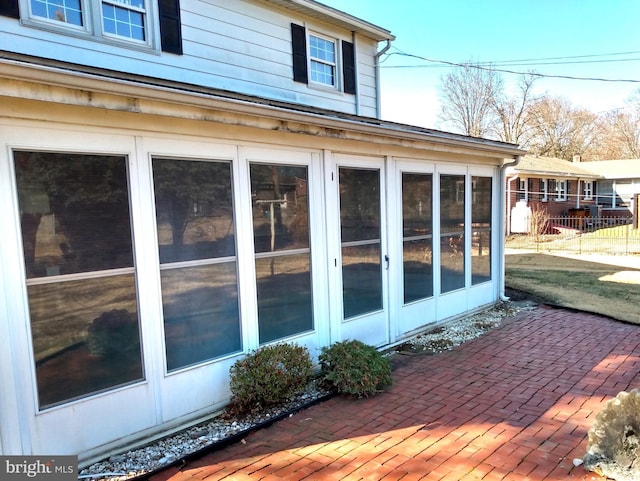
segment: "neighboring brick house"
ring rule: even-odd
[[[311,0],[3,0],[0,6],[0,222],[3,227],[0,266],[0,454],[77,454],[82,465],[124,446],[200,420],[222,409],[230,401],[229,368],[249,351],[274,342],[294,342],[306,346],[314,357],[332,342],[355,338],[379,348],[403,341],[428,325],[498,303],[504,292],[504,168],[525,152],[514,145],[380,120],[379,59],[394,37],[389,31]]]
[[[591,206],[597,206],[596,191],[598,183],[602,176],[592,171],[576,157],[573,161],[567,161],[562,159],[527,155],[522,157],[517,165],[507,168],[506,177],[506,200],[507,232],[512,232],[512,223],[511,218],[513,210],[518,207],[518,202],[523,203],[532,210],[542,209],[552,217],[575,215],[577,211],[588,211]]]

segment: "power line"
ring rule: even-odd
[[[406,57],[415,58],[443,66],[450,66],[468,68],[473,68],[481,70],[493,71],[518,75],[526,75],[544,78],[554,78],[575,80],[609,82],[630,83],[640,83],[639,79],[615,79],[592,77],[583,77],[564,75],[543,74],[535,72],[524,72],[498,68],[490,67],[486,67],[487,63],[480,64],[462,63],[431,59],[426,57],[402,52],[398,51],[387,55],[387,59],[393,55],[405,56]],[[408,66],[382,66],[382,68],[412,68],[429,67],[427,66]]]

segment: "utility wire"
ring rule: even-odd
[[[492,71],[520,75],[526,75],[544,78],[554,78],[574,80],[596,81],[605,82],[636,83],[640,83],[639,79],[615,79],[592,77],[583,77],[564,75],[543,74],[535,72],[523,72],[499,68],[487,67],[483,64],[461,63],[432,59],[412,54],[405,53],[400,51],[387,54],[387,59],[393,55],[396,55],[414,58],[433,63],[456,67],[471,68],[482,70]],[[414,68],[422,66],[382,66],[382,68]]]

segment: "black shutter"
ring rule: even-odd
[[[356,74],[355,63],[354,44],[343,40],[342,43],[342,52],[343,80],[344,92],[350,94],[356,94]]]
[[[20,18],[18,0],[0,0],[0,15],[13,18],[18,19]]]
[[[306,32],[304,27],[292,23],[291,26],[292,44],[293,58],[293,79],[297,82],[308,83],[307,63],[306,40]]]
[[[160,25],[161,45],[162,50],[166,52],[181,55],[183,54],[182,45],[181,25],[180,14],[180,5],[179,0],[158,0]]]

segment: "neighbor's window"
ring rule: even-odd
[[[522,200],[527,200],[526,192],[527,186],[527,179],[521,178],[520,177],[517,181],[516,199],[517,201]]]
[[[539,200],[542,202],[547,202],[548,200],[548,180],[546,179],[540,179],[539,182]]]
[[[84,31],[90,35],[100,37],[120,38],[142,42],[146,42],[148,37],[147,28],[147,8],[144,0],[29,0],[30,12],[31,19],[38,21],[45,21],[52,25],[59,25],[83,27]]]
[[[336,42],[327,38],[312,34],[309,34],[309,59],[310,65],[311,81],[329,86],[336,86]]]
[[[583,184],[583,194],[584,200],[591,200],[593,197],[593,182],[591,181],[584,181]]]
[[[126,156],[15,151],[14,157],[33,348],[39,407],[43,408],[140,380],[144,377],[140,345],[135,272],[134,266],[128,188],[127,161]]]
[[[556,200],[559,201],[566,201],[567,199],[567,181],[565,180],[558,180],[555,182]]]

